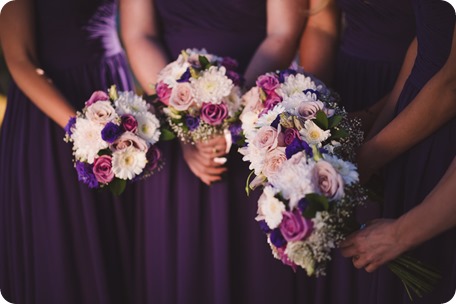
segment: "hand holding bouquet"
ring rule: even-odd
[[[65,140],[72,143],[75,165],[79,180],[86,184],[91,188],[101,188],[107,186],[116,194],[122,193],[125,188],[127,180],[133,181],[151,175],[163,165],[160,150],[153,145],[160,139],[160,122],[150,110],[150,106],[145,100],[131,92],[117,92],[114,86],[109,90],[109,95],[103,91],[94,92],[83,108],[75,117],[71,118],[66,127],[66,135]]]

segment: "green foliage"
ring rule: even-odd
[[[309,203],[305,210],[303,212],[303,216],[308,219],[311,219],[315,217],[316,213],[320,211],[324,211],[329,209],[329,202],[327,198],[325,196],[314,193],[310,193],[305,196],[305,198]]]

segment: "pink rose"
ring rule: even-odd
[[[287,160],[286,155],[284,152],[284,148],[277,148],[267,153],[264,160],[264,164],[262,172],[265,176],[269,178],[270,177],[278,172],[282,166],[283,163]]]
[[[243,116],[247,115],[246,114],[246,113],[253,112],[257,114],[260,113],[264,106],[260,98],[259,92],[258,88],[254,87],[255,88],[252,88],[246,93],[242,96],[242,102],[245,106],[241,115],[240,119],[242,120]]]
[[[183,111],[187,110],[194,101],[193,97],[192,88],[190,84],[186,82],[182,82],[184,83],[178,83],[173,89],[171,95],[169,99],[169,105],[173,107],[177,110],[179,111]]]
[[[163,82],[159,82],[156,86],[156,93],[161,102],[162,102],[166,105],[169,105],[169,100],[171,96],[172,90],[168,85]]]
[[[283,217],[280,227],[281,232],[284,237],[288,242],[299,241],[304,239],[309,236],[312,230],[313,225],[311,221],[304,218],[301,214],[299,210],[295,209],[292,213],[287,211],[282,213]]]
[[[258,148],[261,149],[271,150],[277,147],[279,140],[279,136],[280,134],[283,138],[283,134],[278,132],[277,129],[271,126],[262,126],[258,131],[252,143]]]
[[[297,110],[299,116],[300,116],[306,119],[314,119],[316,116],[317,111],[322,111],[328,116],[326,117],[330,117],[335,114],[333,109],[329,109],[325,107],[324,103],[320,101],[308,101],[310,102],[305,102],[300,105],[299,106]]]
[[[128,131],[124,133],[118,138],[109,146],[112,152],[124,150],[128,147],[132,146],[141,151],[147,151],[148,147],[146,141],[145,141],[139,137],[132,133]]]
[[[137,129],[138,123],[134,116],[130,114],[123,114],[121,118],[122,125],[125,131],[129,131],[133,133],[135,133]]]
[[[286,249],[283,247],[276,248],[276,252],[278,257],[284,265],[287,265],[292,267],[293,271],[295,271],[296,273],[297,266],[294,262],[290,260],[288,256],[285,252]]]
[[[293,141],[296,138],[300,139],[299,131],[293,128],[289,128],[285,130],[284,135],[284,142],[286,146],[290,145]]]
[[[203,121],[211,125],[215,126],[220,125],[223,121],[228,115],[228,110],[227,106],[223,103],[219,104],[203,103],[201,111],[201,117]]]
[[[85,106],[89,106],[97,102],[98,101],[107,101],[109,100],[109,96],[103,91],[97,91],[93,92],[90,98],[85,102]]]
[[[112,160],[111,156],[107,155],[102,155],[95,159],[94,162],[93,168],[93,172],[98,182],[104,184],[108,184],[114,177],[114,173],[112,170]]]
[[[314,181],[317,185],[318,188],[323,195],[331,199],[340,200],[344,195],[344,185],[343,180],[341,176],[328,161],[321,160],[316,163],[313,169]]]
[[[269,94],[277,88],[278,88],[280,84],[276,76],[268,73],[268,74],[263,75],[259,76],[256,82],[256,85],[262,89],[268,94]]]

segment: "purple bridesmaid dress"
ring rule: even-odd
[[[91,190],[79,182],[72,161],[71,146],[63,141],[65,131],[40,111],[13,82],[8,92],[8,103],[0,137],[0,290],[5,299],[16,304],[33,303],[41,304],[128,303],[130,299],[127,290],[132,278],[130,251],[133,245],[130,241],[129,231],[132,197],[127,191],[119,198],[114,198],[110,193]],[[115,22],[117,5],[115,1],[73,0],[44,0],[35,2],[36,22],[35,27],[38,58],[43,69],[52,80],[55,85],[76,109],[80,110],[93,91],[106,89],[112,84],[116,84],[120,90],[128,90],[133,88],[125,57],[117,37]]]
[[[395,218],[419,204],[438,182],[444,174],[456,154],[456,117],[435,132],[417,144],[390,163],[386,172],[385,202],[384,217]],[[456,17],[455,12],[448,2],[436,0],[415,0],[414,7],[417,23],[418,54],[412,71],[406,82],[397,104],[396,115],[406,108],[420,92],[426,84],[442,67],[448,58],[451,48]],[[410,255],[437,269],[443,275],[442,279],[434,291],[420,299],[416,299],[413,303],[426,304],[435,304],[446,303],[454,296],[456,288],[456,229],[452,229],[429,241],[411,251]],[[387,269],[382,269],[376,273],[374,288],[371,291],[370,303],[410,303],[399,280],[392,276]],[[432,101],[438,107],[438,100]]]
[[[411,0],[336,0],[337,4],[343,13],[345,22],[345,26],[337,57],[334,89],[340,94],[342,103],[348,111],[358,111],[371,105],[387,94],[392,88],[396,79],[408,47],[415,34],[415,22]]]
[[[313,299],[310,291],[315,281],[302,279],[305,275],[301,272],[297,275],[288,267],[274,259],[265,237],[255,220],[259,191],[247,198],[244,191],[246,179],[249,173],[248,166],[233,148],[227,164],[228,170],[223,181],[208,187],[192,174],[184,160],[178,142],[161,144],[167,160],[167,166],[160,173],[141,183],[142,187],[138,192],[138,201],[144,201],[140,206],[136,234],[138,252],[142,253],[137,258],[137,303],[196,303],[200,304],[261,303],[312,303]],[[235,58],[240,63],[240,72],[244,71],[249,61],[266,34],[266,0],[196,0],[192,1],[176,0],[156,0],[155,4],[162,32],[162,38],[170,59],[175,60],[182,49],[191,48],[204,48],[210,53]]]

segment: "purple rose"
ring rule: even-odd
[[[138,123],[134,116],[130,114],[124,114],[123,116],[122,114],[121,120],[122,126],[125,131],[129,131],[133,133],[135,133],[137,129],[138,125]]]
[[[305,151],[305,152],[309,158],[313,156],[312,149],[306,142],[296,137],[286,148],[285,152],[287,159],[289,159],[295,154],[301,151]]]
[[[278,88],[280,84],[277,78],[274,74],[269,73],[264,75],[259,76],[256,82],[256,85],[261,88],[268,94]]]
[[[123,134],[124,131],[122,127],[112,122],[108,122],[102,130],[101,132],[101,136],[103,140],[109,143],[112,143],[119,138],[119,136]]]
[[[228,110],[227,106],[223,103],[219,104],[203,103],[201,111],[201,117],[203,121],[211,125],[215,126],[220,125],[223,121],[228,115]]]
[[[270,240],[273,245],[278,248],[280,248],[286,246],[287,242],[283,236],[281,232],[280,228],[277,228],[273,230],[272,231],[270,234]]]
[[[287,70],[280,71],[278,76],[279,78],[280,83],[284,83],[287,76],[288,77],[290,75],[296,75],[297,73],[297,71],[293,69],[285,69]]]
[[[297,241],[305,239],[311,232],[313,226],[311,221],[303,218],[298,210],[294,210],[293,212],[283,212],[283,218],[280,227],[281,232],[284,238],[289,242]]]
[[[237,86],[242,86],[244,82],[244,80],[242,76],[236,72],[231,70],[227,70],[226,72],[226,76],[230,79],[231,79],[234,85]]]
[[[91,96],[85,103],[85,104],[87,107],[99,101],[109,101],[109,96],[103,91],[95,91]]]
[[[268,111],[273,109],[277,104],[282,102],[282,98],[276,93],[273,91],[267,95],[265,102],[264,100],[264,105],[265,109],[261,112],[263,113],[267,113]]]
[[[72,129],[74,126],[76,122],[76,117],[71,117],[68,122],[64,128],[65,132],[70,136],[72,135]]]
[[[107,155],[102,155],[94,160],[93,168],[93,172],[98,182],[102,183],[103,184],[107,184],[112,181],[114,177],[114,173],[112,170],[112,160],[111,156]]]
[[[188,115],[186,116],[185,117],[185,122],[190,131],[192,131],[196,129],[200,124],[200,119],[201,118],[189,115]]]
[[[156,147],[155,146],[151,146],[147,152],[146,155],[148,162],[146,166],[146,170],[150,172],[151,172],[157,169],[161,160],[161,154],[160,150]]]
[[[161,102],[162,102],[166,105],[169,105],[169,100],[171,95],[172,89],[166,84],[162,82],[159,82],[156,86],[156,93]]]
[[[238,65],[238,62],[234,59],[230,57],[224,57],[222,60],[221,65],[225,67],[228,70],[233,70],[237,69]]]
[[[97,188],[98,186],[98,182],[93,172],[93,166],[90,164],[82,162],[76,162],[76,166],[75,167],[78,174],[78,180],[89,186],[89,188]]]
[[[293,142],[295,138],[301,139],[300,138],[299,132],[296,129],[292,128],[287,128],[284,133],[284,137],[285,145],[288,146]]]

